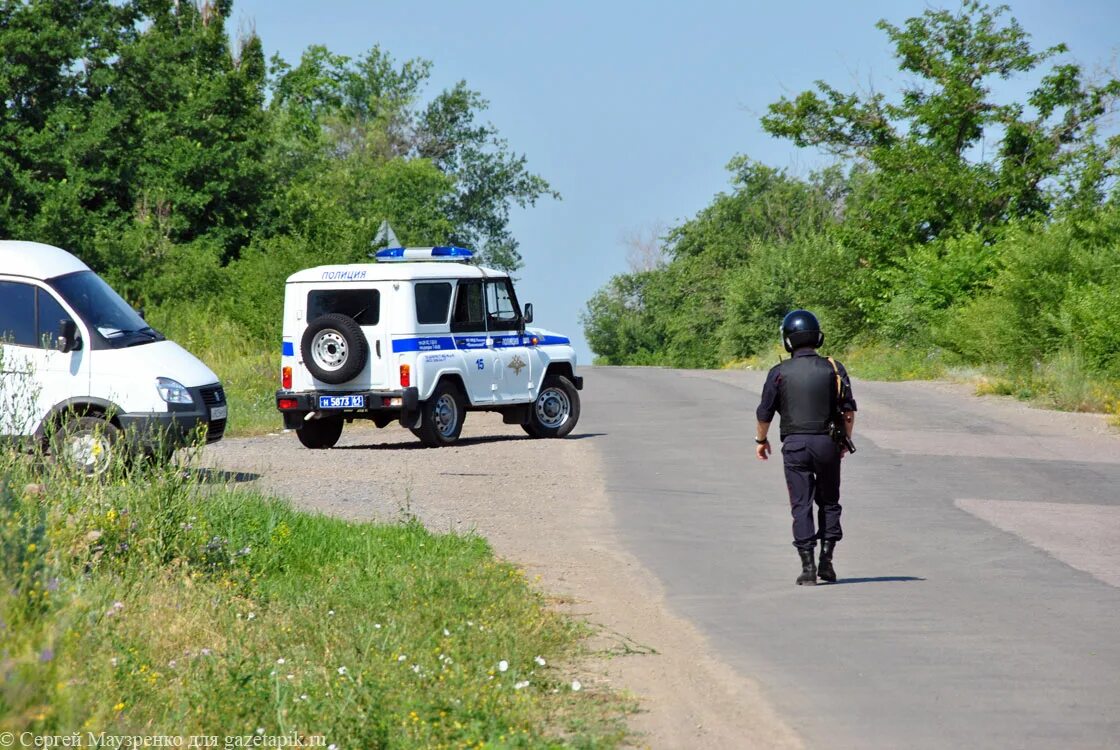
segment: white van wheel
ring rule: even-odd
[[[452,444],[459,438],[463,425],[465,413],[465,401],[458,387],[452,383],[443,380],[435,389],[430,399],[421,404],[421,426],[411,431],[428,447],[438,447]]]
[[[120,435],[119,429],[111,423],[101,418],[87,416],[78,418],[69,418],[62,425],[52,440],[52,452],[57,462],[66,469],[88,477],[99,477],[104,475],[111,469]]]
[[[340,438],[343,430],[343,419],[339,417],[325,418],[307,421],[296,431],[299,442],[306,448],[317,450],[333,448]]]
[[[549,375],[545,379],[539,394],[531,407],[529,421],[522,427],[529,436],[540,438],[561,438],[567,436],[574,428],[580,416],[580,403],[578,391],[568,378],[556,375]]]

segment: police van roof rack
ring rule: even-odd
[[[376,252],[375,257],[378,262],[427,261],[465,261],[473,258],[473,252],[465,248],[449,246],[439,247],[414,247],[406,248],[402,247],[388,248]]]

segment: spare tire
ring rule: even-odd
[[[368,342],[358,323],[347,315],[332,313],[318,317],[307,326],[301,341],[301,351],[304,363],[310,373],[317,379],[330,384],[342,384],[355,378],[365,367],[369,354]]]

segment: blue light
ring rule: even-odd
[[[432,247],[432,257],[461,258],[469,258],[473,257],[473,252],[465,248],[450,246],[443,247]]]
[[[465,248],[448,246],[441,247],[415,248],[406,248],[400,247],[383,249],[375,253],[376,259],[382,261],[412,261],[435,260],[444,261],[467,260],[473,257],[473,252]]]

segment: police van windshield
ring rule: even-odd
[[[112,288],[92,271],[83,271],[54,278],[48,282],[77,312],[87,325],[98,333],[112,346],[134,346],[165,338],[149,326],[138,313],[129,306]]]

